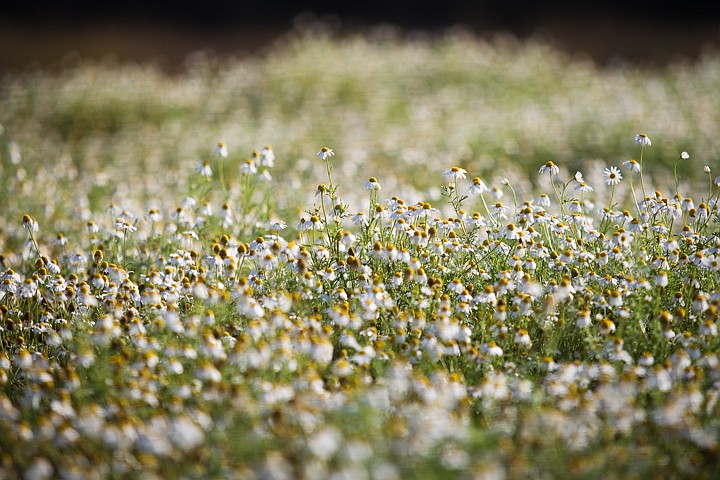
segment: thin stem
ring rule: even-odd
[[[708,202],[709,202],[713,195],[713,181],[712,174],[709,172],[708,171],[709,183],[708,198]]]
[[[633,174],[631,170],[629,176],[629,181],[631,192],[633,196],[634,202],[639,215],[641,214],[639,203],[637,199],[633,184]]]
[[[498,225],[499,223],[492,215],[489,209],[482,193],[480,193],[481,200],[490,220],[494,223],[492,224]]]
[[[553,182],[552,174],[551,177],[551,184],[554,191],[559,202],[561,211],[561,214],[563,218],[565,217],[565,213],[563,200],[559,192],[558,191],[554,181]]]
[[[647,199],[648,198],[646,192],[644,184],[643,171],[644,173],[643,161],[643,157],[644,145],[641,145],[640,160],[640,173],[641,185],[643,193],[643,200]]]
[[[219,178],[223,191],[223,192],[226,197],[228,196],[228,192],[225,183],[224,179],[223,166],[223,158],[221,154],[219,157],[218,155],[218,166]]]
[[[123,267],[125,268],[127,267],[126,263],[126,245],[127,233],[127,229],[124,229],[123,232]]]
[[[514,204],[515,210],[516,213],[518,208],[518,203],[516,193],[514,189],[510,183],[508,181],[507,185],[510,189],[513,195]]]
[[[36,241],[32,232],[32,227],[29,227],[28,230],[31,241],[36,251],[38,258],[42,257],[42,256],[39,250],[39,247]]]

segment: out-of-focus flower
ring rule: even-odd
[[[635,142],[638,143],[643,146],[651,146],[651,141],[647,135],[648,134],[642,133],[640,133],[635,135]]]
[[[320,151],[316,154],[321,160],[325,160],[335,155],[332,149],[328,147],[322,147]]]
[[[539,170],[539,174],[544,174],[548,173],[552,176],[558,175],[559,173],[559,167],[552,162],[553,161],[547,161]]]
[[[467,171],[464,169],[460,167],[452,167],[451,169],[443,173],[443,175],[454,180],[461,179],[465,179]]]

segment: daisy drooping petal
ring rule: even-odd
[[[228,151],[225,142],[221,141],[219,142],[218,142],[214,150],[216,155],[223,158],[227,158],[228,156]]]
[[[635,135],[635,142],[638,143],[643,146],[651,146],[651,141],[647,135],[648,134],[642,133],[640,133]]]
[[[455,180],[460,179],[465,179],[467,171],[464,169],[460,167],[452,167],[451,169],[443,173],[443,175],[450,178]]]
[[[631,159],[624,162],[623,163],[623,164],[626,168],[632,172],[633,172],[637,173],[641,171],[641,167],[639,163],[635,160]]]
[[[467,194],[471,196],[477,195],[489,190],[486,184],[478,177],[473,178],[473,183],[468,189]]]
[[[559,174],[559,167],[552,162],[553,161],[547,161],[539,170],[539,174],[544,174],[548,173],[552,176],[555,176]]]
[[[365,189],[368,190],[373,190],[377,191],[381,190],[381,186],[375,177],[371,177],[365,185]]]
[[[320,151],[316,154],[321,160],[325,160],[335,155],[332,149],[328,147],[322,147]]]

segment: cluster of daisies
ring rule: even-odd
[[[294,232],[283,219],[269,218],[251,238],[240,238],[235,223],[209,209],[208,199],[187,199],[172,212],[149,211],[141,223],[137,215],[117,209],[115,222],[92,221],[68,237],[49,233],[28,213],[21,220],[27,240],[21,251],[3,253],[0,286],[0,477],[34,478],[146,477],[151,478],[404,478],[417,475],[498,478],[564,472],[577,476],[667,473],[702,475],[712,472],[720,442],[720,366],[717,318],[720,305],[718,188],[712,183],[707,197],[696,202],[679,194],[632,195],[627,211],[617,204],[595,205],[592,184],[579,173],[565,184],[555,163],[547,162],[539,171],[550,176],[553,194],[507,205],[487,201],[488,185],[459,166],[445,171],[444,206],[381,197],[382,185],[374,176],[365,183],[369,201],[357,212],[343,201],[332,179],[333,150],[325,146],[316,155],[326,166],[329,183],[318,186],[315,204],[297,222]],[[269,146],[239,167],[243,175],[258,176],[274,164]],[[220,142],[215,152],[225,211],[237,203],[222,174],[227,148]],[[606,184],[616,188],[623,178],[618,167],[605,170]],[[202,164],[196,174],[214,182],[213,166]],[[641,161],[626,164],[629,176],[643,171]],[[642,133],[635,138],[644,149],[651,141]]]

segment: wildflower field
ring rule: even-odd
[[[221,59],[199,52],[188,59],[185,73],[169,76],[154,67],[68,60],[62,69],[5,73],[0,86],[0,478],[261,478],[281,479],[528,478],[713,478],[720,469],[720,364],[717,319],[720,302],[720,163],[720,57],[712,54],[653,68],[619,64],[602,68],[543,43],[501,37],[485,42],[462,33],[404,41],[380,30],[365,37],[334,40],[316,35],[288,38],[259,58]]]

